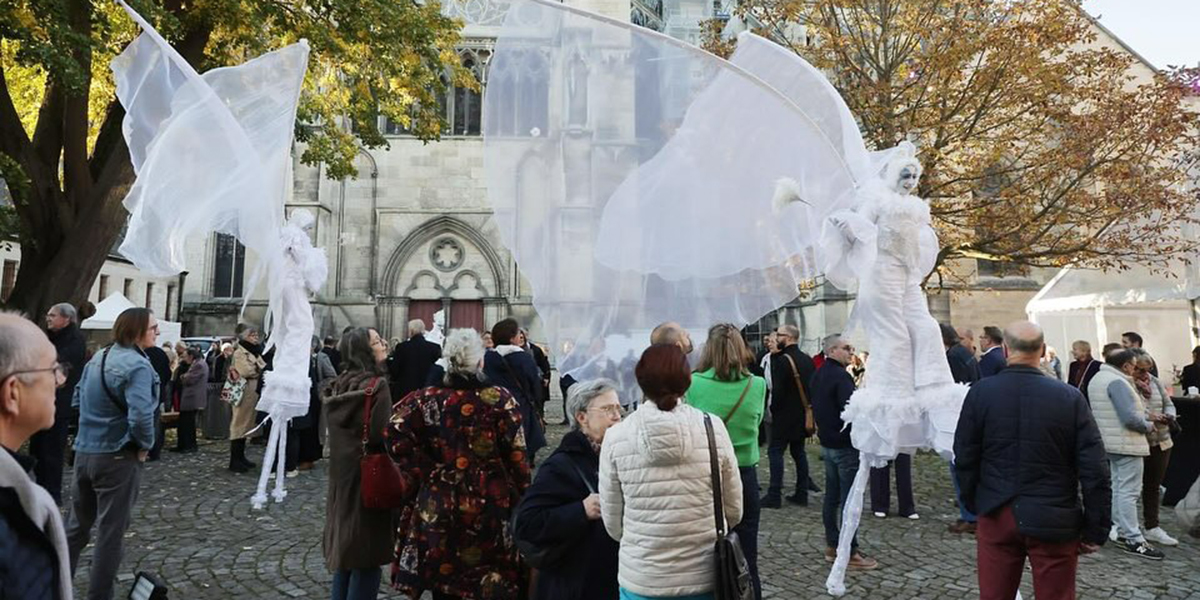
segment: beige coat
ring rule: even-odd
[[[379,376],[370,422],[370,443],[381,447],[385,442],[384,435],[391,413],[390,393],[386,375],[374,375],[358,371],[345,373],[324,385],[320,393],[328,415],[328,486],[323,548],[327,567],[330,571],[376,567],[392,561],[395,549],[392,511],[367,509],[362,505],[360,463],[363,452],[361,444],[365,390],[373,377]]]
[[[710,457],[702,411],[681,403],[669,412],[660,411],[653,402],[647,401],[631,416],[607,431],[601,450],[599,480],[602,520],[610,536],[620,543],[618,581],[621,586],[637,594],[654,597],[671,597],[706,593],[715,589],[714,546],[716,539]],[[719,418],[711,418],[718,457],[725,517],[730,528],[740,522],[742,514],[742,486],[734,450],[725,427]]]
[[[236,370],[242,378],[246,380],[242,401],[232,411],[232,418],[230,426],[230,440],[246,438],[248,432],[255,427],[255,412],[258,402],[258,384],[264,364],[263,360],[238,344],[232,358],[232,369]]]

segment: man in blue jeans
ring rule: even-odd
[[[859,452],[851,445],[850,428],[846,427],[840,416],[855,389],[854,381],[846,369],[854,349],[838,334],[826,338],[824,345],[825,361],[811,379],[812,403],[825,466],[826,484],[822,515],[826,540],[825,558],[829,562],[834,562],[840,533],[841,514],[852,488],[855,475],[859,468]],[[853,570],[869,570],[878,567],[877,561],[861,554],[856,537],[852,542],[852,553],[847,568]]]

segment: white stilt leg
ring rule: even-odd
[[[826,581],[827,590],[830,595],[837,596],[845,595],[846,590],[844,582],[845,573],[851,554],[852,542],[859,526],[863,505],[863,498],[868,478],[871,461],[865,457],[860,457],[859,468],[855,476],[852,488],[843,507],[843,517],[839,534],[836,560]],[[826,489],[825,494],[837,493],[836,490]]]
[[[266,490],[272,465],[271,460],[273,456],[277,456],[278,452],[280,432],[280,427],[274,425],[271,429],[263,459],[263,463],[257,487],[257,491],[251,500],[253,509],[262,509],[265,505],[267,501],[267,497]]]

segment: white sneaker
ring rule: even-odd
[[[1110,530],[1109,535],[1109,540],[1114,542],[1118,541],[1118,533],[1117,526],[1113,525]]]
[[[874,512],[873,515],[877,518],[886,518],[887,514],[883,512]]]
[[[1171,536],[1160,527],[1157,527],[1144,531],[1144,536],[1148,541],[1165,546],[1175,546],[1179,545],[1179,541]]]
[[[919,520],[920,518],[918,513],[913,513],[907,516],[907,518],[913,520]]]

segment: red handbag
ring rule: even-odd
[[[368,449],[370,429],[370,421],[376,388],[380,379],[377,377],[371,381],[366,390],[363,413],[362,446],[362,455],[360,459],[361,491],[363,506],[369,509],[389,510],[398,508],[403,505],[410,486],[407,478],[401,471],[399,467],[385,451],[373,452]]]

